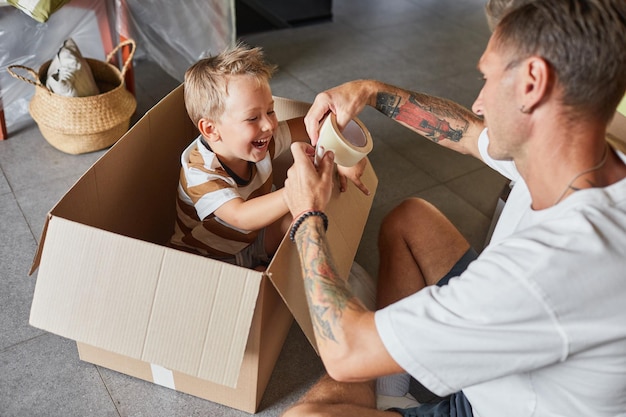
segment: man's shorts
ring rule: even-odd
[[[441,278],[437,283],[438,286],[443,286],[447,284],[451,278],[456,277],[466,270],[470,263],[478,257],[478,253],[474,249],[470,247],[466,252],[444,277]]]
[[[404,409],[395,409],[388,410],[397,412],[406,417],[473,417],[472,410],[469,402],[461,390],[437,402],[427,404],[423,404],[417,407]],[[470,248],[457,262],[445,276],[438,281],[437,285],[442,286],[447,285],[450,279],[458,276],[467,268],[470,263],[478,257],[478,253],[474,249]]]
[[[473,417],[471,405],[461,390],[460,391],[449,396],[438,402],[430,404],[424,404],[417,407],[404,409],[391,409],[387,411],[394,411],[399,413],[404,417]]]

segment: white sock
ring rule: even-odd
[[[378,378],[376,385],[377,394],[382,395],[392,396],[399,397],[403,396],[407,394],[409,390],[410,380],[410,375],[406,373],[401,374],[397,374]]]

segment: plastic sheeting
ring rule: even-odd
[[[34,93],[34,86],[11,76],[6,70],[8,66],[18,64],[37,70],[55,55],[64,40],[72,37],[85,57],[104,60],[107,52],[119,43],[119,35],[134,39],[137,44],[135,59],[148,59],[160,65],[167,74],[182,82],[185,70],[197,60],[209,54],[213,54],[234,43],[236,36],[234,0],[187,0],[183,1],[157,0],[73,0],[49,17],[47,23],[39,23],[14,7],[6,6],[0,7],[0,95],[9,132],[21,124],[32,120],[28,112],[28,104]],[[139,80],[142,74],[135,72],[135,79]]]
[[[214,54],[233,44],[236,36],[234,0],[188,0],[182,1],[160,0],[117,0],[119,7],[127,6],[128,14],[128,32],[122,27],[118,27],[118,32],[122,35],[133,38],[137,42],[139,58],[145,55],[152,61],[156,62],[172,77],[182,82],[186,69],[199,59],[205,56]]]

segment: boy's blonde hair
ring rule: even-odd
[[[184,93],[185,105],[189,116],[196,126],[201,118],[207,118],[218,121],[224,111],[225,99],[228,95],[228,81],[231,76],[246,75],[255,78],[259,83],[268,81],[276,70],[276,66],[268,63],[265,59],[262,49],[258,47],[251,47],[240,42],[235,46],[224,51],[217,55],[199,60],[186,71],[184,82]]]

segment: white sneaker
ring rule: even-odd
[[[377,395],[377,410],[387,410],[392,408],[396,408],[403,409],[416,407],[421,404],[408,392],[405,396],[397,397],[398,396]]]

